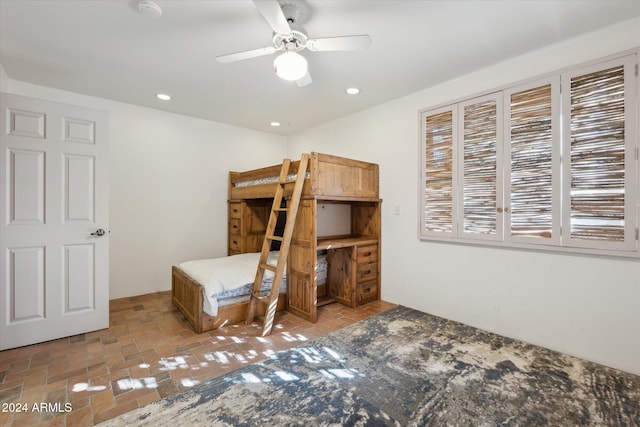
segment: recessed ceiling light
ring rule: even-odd
[[[271,123],[270,121],[270,125],[273,127],[278,127],[282,124],[281,123],[276,121],[272,121]]]
[[[171,96],[167,94],[159,93],[155,95],[157,96],[156,97],[161,100],[166,101],[167,101],[171,100]]]
[[[346,89],[345,92],[350,95],[356,95],[360,93],[360,89],[355,87],[351,87]]]
[[[139,0],[137,5],[139,13],[145,16],[155,18],[160,17],[162,13],[162,9],[155,3],[149,0]]]

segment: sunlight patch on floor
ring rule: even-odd
[[[147,377],[139,379],[121,379],[117,381],[118,387],[122,390],[135,390],[145,388],[157,388],[158,386],[155,377]]]
[[[91,386],[87,383],[75,383],[72,389],[72,392],[93,391],[101,391],[106,389],[106,386]]]

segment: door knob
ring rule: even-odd
[[[106,233],[104,229],[99,229],[92,233],[90,234],[93,236],[102,236]]]

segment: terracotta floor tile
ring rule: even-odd
[[[93,421],[95,425],[103,421],[113,418],[137,408],[139,406],[135,400],[125,400],[121,405],[115,406],[111,408],[101,412],[94,414]]]
[[[68,403],[71,403],[72,407],[73,410],[83,408],[91,408],[91,405],[90,396],[82,397],[77,395],[77,393],[68,393]]]
[[[156,392],[156,383],[151,381],[142,381],[142,379],[136,379],[135,383],[133,383],[135,388],[130,390],[125,394],[117,396],[115,400],[116,406],[122,405],[125,401],[130,400],[135,400],[142,399],[143,397]],[[144,380],[148,380],[152,378],[147,378]]]
[[[27,412],[23,412],[14,414],[13,423],[12,425],[19,426],[24,426],[37,425],[41,427],[43,426],[39,423],[40,418],[40,414],[37,412],[33,412],[30,407]]]
[[[8,426],[13,424],[14,417],[14,413],[12,412],[0,412],[0,425],[3,426]]]
[[[80,368],[69,371],[60,374],[52,376],[50,374],[47,379],[47,383],[49,384],[59,382],[57,381],[67,380],[74,377],[84,374],[87,372],[87,368]]]
[[[157,401],[161,399],[160,395],[156,392],[158,391],[153,390],[152,392],[148,394],[137,399],[138,407],[141,407],[146,405]]]
[[[74,407],[70,413],[66,415],[66,427],[84,427],[92,425],[93,415],[91,407],[87,406],[88,407],[78,408]]]
[[[175,394],[179,391],[178,386],[170,379],[159,382],[156,389],[158,394],[162,398]]]
[[[13,384],[11,388],[1,389],[0,392],[0,402],[11,402],[13,403],[18,402],[18,399],[23,391],[22,384]]]
[[[90,403],[93,413],[98,413],[103,412],[111,407],[115,406],[115,399],[111,390],[110,389],[106,389],[97,393],[90,398]]]
[[[169,291],[140,296],[110,301],[110,328],[30,346],[0,352],[0,401],[26,402],[30,405],[49,402],[70,403],[73,409],[68,413],[47,413],[31,412],[16,414],[0,413],[0,425],[9,427],[36,426],[90,426],[225,374],[248,364],[271,357],[277,357],[278,353],[377,313],[393,308],[394,304],[378,301],[354,309],[336,304],[319,307],[319,321],[313,324],[286,312],[277,313],[272,334],[266,337],[260,337],[260,323],[230,325],[202,334],[196,334],[176,309],[171,304]]]

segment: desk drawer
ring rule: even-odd
[[[378,257],[378,248],[377,244],[371,244],[373,245],[359,246],[357,248],[357,263],[360,264],[369,263],[377,261]]]
[[[241,240],[240,236],[236,235],[230,235],[229,238],[229,250],[230,252],[234,251],[238,251],[239,252],[242,250],[241,245]]]
[[[241,220],[237,218],[231,218],[229,221],[229,233],[232,234],[236,234],[240,235],[241,233]]]
[[[235,218],[240,219],[241,217],[241,205],[243,205],[239,202],[231,202],[233,203],[229,203],[229,217],[231,218]]]
[[[377,291],[377,285],[376,281],[363,283],[358,285],[356,289],[356,304],[359,305],[373,301],[377,300],[378,296]]]
[[[377,278],[377,262],[365,264],[358,264],[357,269],[357,283],[365,282],[366,281],[373,280]]]

